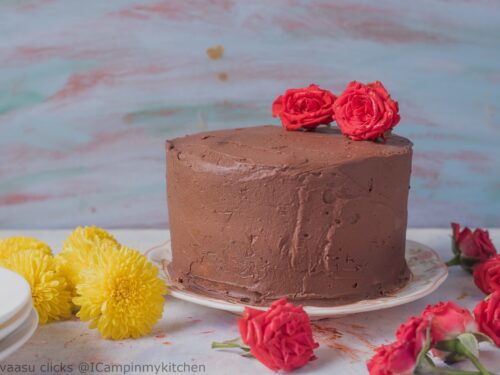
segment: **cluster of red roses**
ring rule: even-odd
[[[484,369],[477,358],[478,354],[478,342],[483,341],[490,341],[488,337],[480,333],[476,322],[468,310],[449,301],[445,303],[441,302],[435,305],[426,307],[420,315],[411,317],[403,324],[399,328],[396,333],[396,342],[388,345],[384,345],[376,349],[376,354],[368,361],[367,366],[371,375],[396,375],[411,374],[420,371],[442,373],[441,369],[437,369],[429,355],[429,351],[436,357],[440,358],[449,363],[468,358],[482,370]],[[452,370],[446,372],[452,374]]]
[[[452,250],[454,254],[454,258],[447,262],[447,266],[460,265],[467,271],[473,273],[474,281],[478,288],[486,294],[490,294],[500,290],[500,255],[497,255],[497,251],[490,238],[487,230],[483,230],[479,228],[473,231],[467,227],[460,229],[460,225],[456,223],[452,223],[453,236],[452,239]]]
[[[400,120],[398,103],[392,99],[382,83],[378,81],[368,84],[352,81],[338,98],[331,92],[313,84],[306,88],[288,89],[284,94],[277,97],[272,106],[272,116],[280,118],[283,126],[288,130],[313,129],[322,124],[328,125],[335,120],[343,134],[354,140],[374,140],[380,137],[384,138],[384,133],[395,127]]]
[[[477,342],[484,340],[493,342],[500,347],[500,257],[497,253],[495,247],[489,237],[488,231],[480,229],[473,231],[466,227],[462,230],[459,224],[452,223],[452,250],[455,258],[446,263],[450,266],[459,264],[467,271],[473,273],[475,283],[484,293],[489,295],[474,308],[474,319],[469,311],[451,302],[441,303],[434,306],[428,306],[419,317],[412,317],[397,330],[395,343],[378,348],[375,355],[367,364],[369,371],[371,375],[384,375],[413,374],[416,369],[424,367],[428,372],[432,372],[434,364],[428,355],[429,349],[436,356],[451,362],[467,358],[471,359],[481,372],[482,365],[477,358]],[[481,373],[489,373],[483,368]]]
[[[453,234],[452,241],[452,250],[455,256],[447,263],[449,266],[456,265],[460,265],[466,270],[473,273],[473,278],[477,287],[488,296],[475,307],[474,312],[477,321],[479,325],[480,330],[487,335],[500,347],[500,255],[498,255],[495,247],[489,237],[488,231],[477,228],[474,232],[466,227],[461,230],[460,225],[456,223],[452,223]]]

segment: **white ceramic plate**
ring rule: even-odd
[[[1,325],[9,321],[23,309],[31,301],[31,291],[28,282],[21,276],[7,269],[0,267],[0,325]]]
[[[32,308],[30,314],[25,322],[16,330],[2,340],[0,342],[0,362],[16,351],[25,343],[29,340],[35,331],[38,325],[38,316],[35,310]]]
[[[405,304],[421,298],[436,290],[444,281],[449,273],[447,267],[433,249],[414,241],[406,240],[406,259],[412,274],[411,280],[405,287],[390,295],[378,298],[364,300],[349,304],[327,307],[310,306],[304,305],[304,308],[311,318],[316,319],[343,316],[351,314],[378,310]],[[245,306],[250,306],[242,303],[230,302],[197,294],[193,292],[179,289],[174,286],[169,286],[171,296],[204,306],[227,311],[239,314],[243,313]],[[171,257],[170,243],[166,243],[151,249],[146,253],[149,259],[161,269],[161,275],[169,285],[169,279],[164,270],[162,264],[169,261]],[[263,307],[251,306],[257,309],[263,309]]]
[[[33,308],[31,298],[28,304],[9,320],[1,324],[0,325],[0,341],[20,327],[29,317]]]

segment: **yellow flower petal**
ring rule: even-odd
[[[159,278],[157,268],[149,262],[145,256],[136,251],[123,246],[118,248],[112,246],[108,249],[98,252],[96,263],[90,268],[81,273],[81,282],[76,286],[77,296],[72,301],[81,308],[77,315],[82,321],[90,321],[89,327],[98,329],[103,337],[117,340],[129,338],[137,338],[148,334],[152,329],[155,323],[162,317],[164,301],[163,295],[168,292],[164,281]]]
[[[0,260],[6,259],[11,255],[21,251],[30,250],[38,250],[45,254],[50,255],[52,254],[51,248],[43,242],[37,239],[32,237],[18,236],[15,236],[0,240]]]
[[[58,269],[53,257],[39,250],[27,250],[14,253],[7,259],[0,260],[0,265],[13,271],[24,277],[28,282],[31,288],[33,305],[39,316],[40,324],[44,324],[49,321],[69,318],[71,315],[71,294],[65,279]]]
[[[92,226],[90,227],[79,227],[74,230],[63,243],[63,248],[60,254],[56,255],[56,260],[63,274],[65,275],[74,294],[74,287],[79,283],[81,271],[86,269],[92,267],[96,260],[96,255],[99,250],[114,247],[118,247],[119,245],[115,238],[102,228]]]

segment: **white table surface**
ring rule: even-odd
[[[244,358],[234,353],[215,351],[210,348],[211,342],[234,338],[238,336],[236,316],[229,313],[210,309],[167,297],[163,319],[159,321],[150,335],[136,340],[112,341],[101,339],[97,331],[88,329],[86,325],[76,319],[40,326],[34,336],[17,352],[0,364],[0,374],[2,365],[29,364],[35,366],[35,373],[54,374],[58,373],[57,364],[73,365],[73,371],[68,373],[79,374],[78,366],[81,361],[97,364],[103,369],[104,364],[133,364],[147,365],[192,364],[205,365],[205,374],[259,374],[272,373],[256,360]],[[393,341],[395,329],[410,315],[419,314],[425,306],[443,300],[453,300],[464,306],[472,309],[483,296],[475,286],[471,277],[459,268],[453,267],[446,282],[434,293],[418,301],[395,308],[314,322],[316,338],[321,346],[316,352],[319,358],[294,374],[318,374],[357,375],[367,373],[365,362],[370,357],[375,346]],[[120,242],[143,252],[154,246],[166,242],[167,230],[111,230]],[[435,249],[445,261],[451,257],[450,244],[450,229],[408,229],[408,238],[425,244]],[[0,231],[0,238],[15,235],[30,235],[47,242],[55,252],[59,251],[63,239],[69,234],[69,230],[45,231]],[[481,360],[493,371],[500,372],[500,350],[481,343]],[[493,241],[500,247],[500,229],[490,230]]]

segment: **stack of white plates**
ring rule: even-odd
[[[38,324],[38,316],[32,304],[31,292],[30,287],[26,280],[17,274],[9,270],[0,267],[0,361],[3,360],[22,346],[34,333]]]

